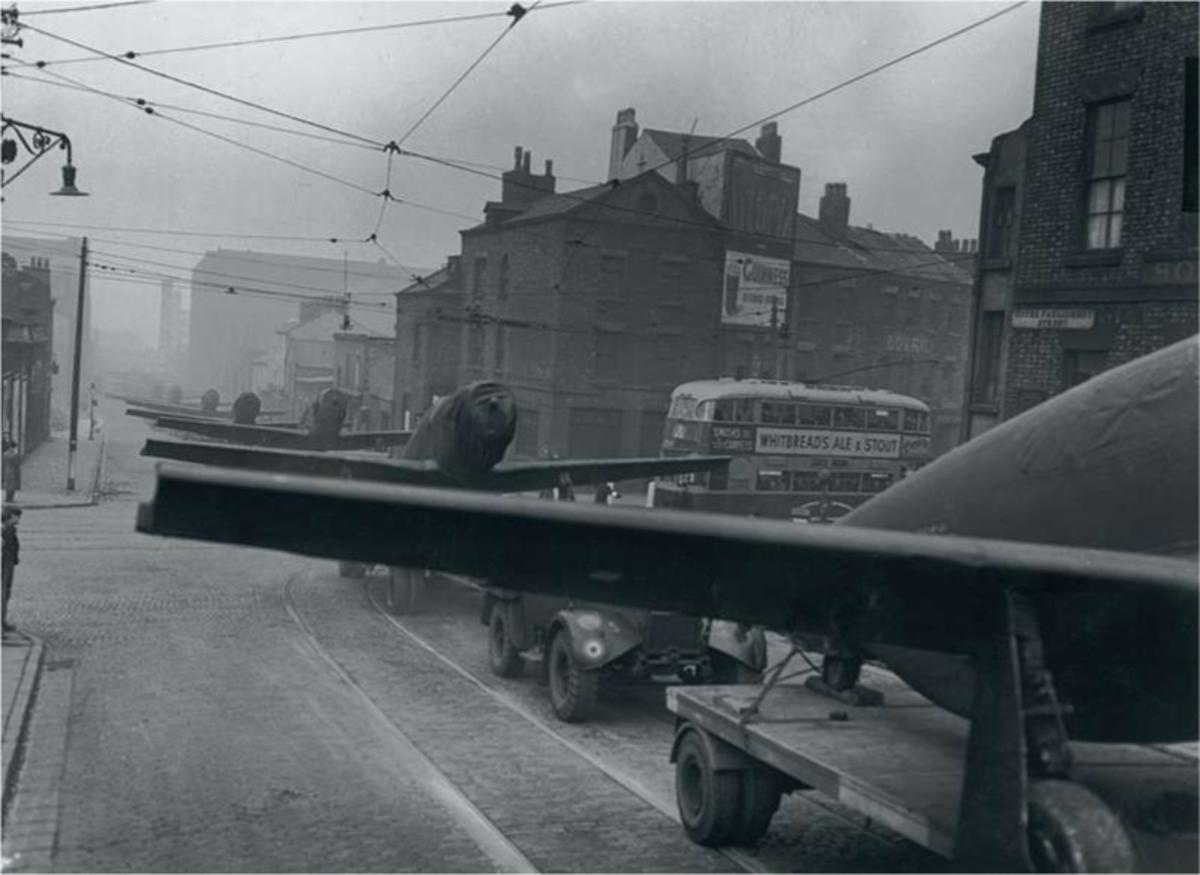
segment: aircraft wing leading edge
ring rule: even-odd
[[[314,476],[341,477],[358,481],[446,487],[462,487],[491,492],[526,492],[555,487],[563,474],[569,475],[574,485],[586,485],[607,481],[713,470],[731,461],[725,456],[651,457],[578,461],[560,460],[545,462],[501,462],[492,471],[472,477],[469,483],[460,482],[442,471],[431,461],[399,459],[377,460],[353,459],[331,454],[239,447],[222,444],[147,439],[142,451],[145,456],[241,469]]]
[[[1105,727],[1120,724],[1120,740],[1163,741],[1196,738],[1197,659],[1197,566],[1193,561],[1104,551],[842,527],[815,527],[685,512],[655,511],[532,501],[479,494],[162,465],[155,499],[139,508],[138,529],[142,532],[264,547],[311,555],[442,570],[501,581],[506,587],[758,624],[783,631],[849,635],[860,641],[970,655],[988,631],[1000,596],[1012,589],[1030,598],[1040,622],[1047,655],[1065,700],[1078,705],[1075,722],[1094,740],[1104,740]]]

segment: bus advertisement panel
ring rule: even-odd
[[[672,506],[814,522],[830,522],[924,464],[930,457],[930,411],[920,399],[862,387],[818,386],[780,381],[721,379],[683,384],[673,392],[665,429],[663,455],[706,452],[734,457],[727,471],[655,481],[652,502],[655,506]]]

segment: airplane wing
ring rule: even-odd
[[[161,428],[225,440],[236,444],[300,450],[311,449],[313,441],[307,432],[275,426],[245,425],[187,417],[159,415],[152,423],[152,427]]]
[[[1197,563],[1191,560],[1089,549],[838,526],[801,526],[786,522],[688,512],[600,506],[317,478],[159,465],[156,497],[138,508],[138,531],[281,550],[315,556],[439,570],[492,580],[508,588],[757,624],[785,632],[840,636],[872,645],[908,648],[961,659],[994,644],[997,616],[1013,591],[1031,603],[1060,698],[1073,709],[1067,724],[1080,738],[1141,743],[1194,740],[1197,726],[1197,637],[1198,603]]]
[[[339,435],[335,446],[330,449],[351,450],[357,450],[384,449],[407,444],[412,435],[412,431],[396,430],[388,431],[366,431],[344,432]]]
[[[432,461],[398,459],[378,460],[355,458],[326,453],[260,449],[218,444],[147,439],[141,455],[254,471],[328,477],[340,477],[358,481],[455,488],[465,486],[479,491],[502,492],[532,491],[556,486],[562,473],[570,474],[573,484],[582,485],[616,479],[625,479],[714,469],[728,463],[728,457],[716,456],[569,461],[500,463],[493,471],[475,478],[466,484],[445,473]]]

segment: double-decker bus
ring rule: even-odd
[[[825,523],[835,519],[928,461],[930,454],[930,410],[923,401],[884,390],[769,380],[724,378],[683,383],[672,392],[665,427],[662,455],[697,453],[730,455],[734,458],[726,471],[655,480],[650,504],[655,505]]]

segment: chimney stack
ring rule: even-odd
[[[762,125],[759,138],[755,141],[755,147],[762,156],[773,163],[780,163],[781,157],[781,139],[777,131],[777,123],[773,121]]]
[[[635,116],[635,108],[621,109],[617,114],[616,123],[612,129],[609,171],[608,176],[610,180],[620,178],[621,165],[625,156],[638,138],[639,129]]]
[[[847,235],[849,222],[850,200],[848,196],[846,183],[842,182],[825,184],[825,193],[820,200],[818,220],[819,225],[824,232],[836,238],[841,239]]]
[[[497,206],[502,207],[521,207],[544,196],[555,193],[556,181],[552,173],[553,162],[548,159],[545,163],[545,175],[535,176],[530,171],[533,152],[517,145],[514,150],[514,168],[502,174],[502,185],[501,200]],[[498,210],[493,207],[491,213],[498,218],[502,218],[503,209]]]

